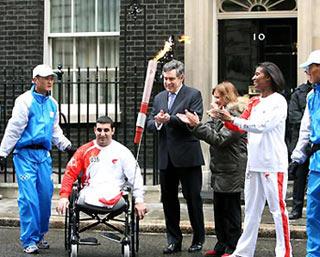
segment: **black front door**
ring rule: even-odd
[[[285,93],[288,95],[292,89],[296,87],[297,79],[297,58],[296,53],[297,31],[296,19],[292,18],[284,19],[252,19],[230,20],[219,20],[219,81],[227,80],[232,81],[242,95],[248,93],[248,88],[252,83],[251,79],[257,64],[264,61],[270,61],[276,63],[283,72],[286,82]]]

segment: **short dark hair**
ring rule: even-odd
[[[110,124],[112,129],[113,127],[114,129],[114,123],[112,119],[110,117],[106,116],[100,116],[96,121],[96,126],[99,122],[99,124]]]
[[[259,63],[257,67],[261,67],[262,68],[264,73],[271,78],[272,88],[273,91],[276,92],[281,92],[281,90],[285,88],[285,80],[282,72],[279,67],[275,64],[271,62],[261,62],[263,63]]]
[[[163,68],[163,72],[167,72],[172,70],[176,70],[176,74],[178,78],[179,77],[184,74],[184,64],[181,62],[177,60],[174,59],[164,65]]]

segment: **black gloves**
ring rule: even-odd
[[[6,165],[6,157],[0,156],[0,170],[3,171]]]
[[[296,171],[299,165],[300,164],[294,161],[290,163],[288,168],[288,172],[290,176],[291,175],[294,179],[296,176]]]
[[[71,159],[75,152],[76,152],[77,148],[72,145],[69,145],[65,150],[68,154],[69,159]]]

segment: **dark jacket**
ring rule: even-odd
[[[294,149],[298,140],[301,121],[305,109],[306,103],[306,99],[308,92],[312,89],[312,85],[309,83],[303,83],[295,89],[296,90],[292,93],[288,107],[288,119],[287,123],[288,125],[286,139],[288,149],[290,156]]]
[[[200,91],[190,87],[183,85],[176,97],[170,111],[168,109],[168,91],[163,91],[156,95],[153,102],[153,107],[147,121],[147,127],[149,131],[158,132],[159,134],[159,144],[158,155],[159,169],[166,169],[168,165],[168,157],[169,155],[172,163],[175,167],[192,167],[204,165],[204,161],[199,140],[191,133],[186,124],[181,121],[176,115],[178,113],[184,113],[186,109],[192,112],[196,112],[201,119],[203,112],[203,105]],[[160,110],[170,113],[170,121],[162,126],[160,130],[158,131],[155,125],[154,116],[160,112]]]
[[[218,119],[208,121],[204,124],[200,123],[192,130],[193,134],[198,138],[210,144],[210,154],[211,158],[210,165],[210,169],[212,173],[212,187],[215,192],[239,192],[242,190],[244,182],[244,176],[246,168],[247,156],[246,134],[242,134],[238,132],[231,131],[225,127],[222,121]],[[239,112],[235,112],[235,110],[228,110],[234,115],[239,116]]]

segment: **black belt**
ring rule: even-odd
[[[309,142],[309,143],[306,149],[306,154],[309,156],[313,155],[313,154],[319,150],[320,150],[320,144],[316,144]]]
[[[312,154],[318,151],[319,149],[320,151],[320,144],[312,144],[311,146],[311,150]]]
[[[22,147],[22,148],[33,149],[46,149],[43,145],[33,144],[31,145],[27,145]]]

